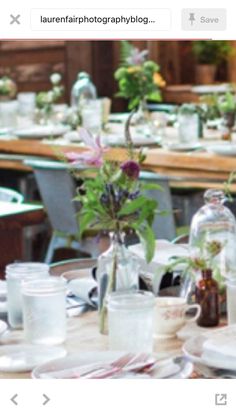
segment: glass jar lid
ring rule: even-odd
[[[108,308],[116,310],[124,310],[122,311],[130,310],[134,311],[137,310],[141,310],[154,307],[155,302],[155,298],[153,293],[145,291],[120,291],[116,292],[112,292],[108,298]]]

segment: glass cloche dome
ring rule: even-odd
[[[201,257],[207,258],[207,253],[209,248],[208,244],[215,246],[220,246],[221,250],[214,259],[220,274],[224,278],[230,279],[231,275],[236,273],[236,221],[234,216],[228,208],[223,205],[226,199],[223,191],[210,189],[206,191],[204,197],[205,205],[200,208],[194,216],[191,223],[189,242],[191,255],[196,258]]]

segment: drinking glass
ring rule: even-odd
[[[17,95],[18,107],[18,125],[20,125],[20,127],[26,127],[32,125],[34,121],[35,114],[35,110],[36,94],[33,92],[23,92],[25,93],[20,93]]]
[[[51,277],[45,280],[27,281],[22,283],[23,309],[24,331],[26,341],[34,344],[56,345],[63,343],[66,337],[66,283],[61,278]]]
[[[178,119],[179,125],[179,139],[181,143],[186,144],[192,144],[198,141],[198,140],[199,119],[197,114],[193,114],[191,115],[179,115]]]
[[[227,311],[228,323],[229,325],[234,324],[236,324],[236,277],[231,281],[227,281]]]
[[[109,338],[109,348],[112,350],[138,352],[144,352],[151,353],[153,348],[153,332],[154,310],[155,299],[153,294],[149,292],[136,291],[138,292],[115,292],[111,294],[108,300],[108,316]]]
[[[103,117],[102,102],[99,100],[90,100],[82,104],[83,105],[81,111],[82,119],[82,123],[83,127],[90,131],[92,133],[96,134],[100,133],[100,132],[102,128],[102,121]]]
[[[22,302],[21,287],[22,281],[27,281],[31,280],[40,279],[47,276],[49,271],[49,265],[42,263],[35,263],[31,262],[29,263],[17,263],[11,264],[6,267],[7,293],[8,305],[8,319],[9,323],[12,328],[21,328],[23,323],[22,314]]]
[[[16,100],[8,100],[10,101],[0,102],[0,127],[3,128],[13,129],[17,127],[17,116],[18,104]]]

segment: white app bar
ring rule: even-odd
[[[170,30],[171,22],[171,13],[169,9],[98,9],[31,9],[31,29],[38,31],[88,31],[90,32],[99,31],[166,31]]]

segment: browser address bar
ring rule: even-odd
[[[171,13],[169,9],[31,9],[31,29],[38,31],[49,30],[56,31],[113,31],[163,31],[170,30],[171,22]]]

